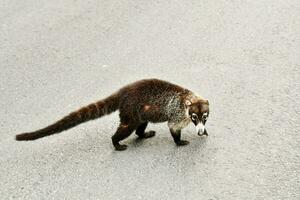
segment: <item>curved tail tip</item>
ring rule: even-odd
[[[29,136],[28,138],[29,134],[28,133],[25,133],[17,135],[15,137],[16,142],[17,141],[21,141],[30,140]]]

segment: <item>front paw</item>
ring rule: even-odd
[[[190,144],[188,143],[190,142],[185,140],[181,140],[177,142],[176,143],[177,146],[182,146]]]
[[[115,145],[115,150],[119,151],[123,151],[127,149],[127,145],[123,145],[117,144],[119,145]]]

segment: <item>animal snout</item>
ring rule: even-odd
[[[205,131],[205,126],[201,123],[200,123],[196,125],[196,129],[198,133],[198,135],[203,135]]]

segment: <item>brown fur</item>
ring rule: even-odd
[[[42,129],[33,132],[20,134],[16,136],[16,140],[33,140],[50,135],[64,131],[86,121],[95,119],[110,113],[118,109],[120,112],[120,124],[116,132],[112,137],[112,142],[117,150],[122,150],[126,149],[126,145],[120,145],[119,142],[127,137],[135,130],[137,135],[143,138],[146,138],[154,136],[154,131],[144,132],[149,121],[154,123],[168,121],[172,135],[177,145],[184,145],[180,138],[180,130],[182,126],[176,126],[184,121],[189,122],[187,110],[198,113],[202,113],[205,111],[204,106],[206,103],[208,108],[208,101],[200,98],[195,95],[190,91],[177,85],[164,81],[156,79],[144,79],[146,80],[141,80],[124,87],[112,95],[95,103],[91,104],[71,113],[55,123]],[[190,101],[191,105],[187,106],[184,102]]]

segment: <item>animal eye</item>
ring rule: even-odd
[[[197,114],[193,113],[192,113],[191,117],[192,115],[192,120],[196,120],[198,118]]]
[[[203,114],[202,118],[205,120],[207,120],[208,116],[208,114],[206,113],[204,114]]]

